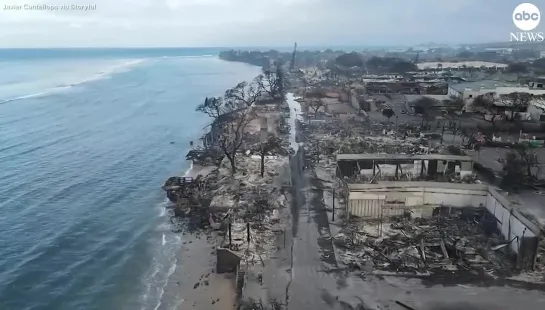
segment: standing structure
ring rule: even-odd
[[[296,56],[297,48],[297,42],[295,42],[294,46],[294,50],[292,56],[291,64],[290,69],[293,70],[295,69]]]

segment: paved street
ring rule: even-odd
[[[299,153],[292,160],[292,194],[294,198],[291,206],[293,224],[292,231],[293,235],[291,280],[287,287],[288,303],[288,309],[323,309],[333,306],[335,300],[329,297],[328,291],[334,290],[336,286],[336,278],[328,271],[336,267],[335,256],[330,238],[329,227],[325,206],[322,201],[323,194],[319,184],[313,181],[311,171],[303,170],[304,164],[304,156],[302,148]]]

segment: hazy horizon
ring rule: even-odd
[[[521,1],[509,0],[494,2],[487,0],[461,0],[446,2],[427,0],[411,1],[393,0],[380,2],[355,0],[263,0],[259,1],[241,0],[111,0],[72,0],[69,4],[96,5],[96,9],[87,11],[69,10],[46,11],[16,10],[6,10],[5,5],[66,4],[55,0],[0,0],[0,48],[157,48],[208,47],[290,47],[297,41],[301,47],[354,46],[415,46],[429,41],[444,45],[472,44],[509,41],[509,33],[517,30],[512,21],[512,12]],[[535,31],[543,31],[545,23],[541,23]]]

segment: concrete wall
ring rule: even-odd
[[[486,198],[488,190],[488,185],[472,184],[456,184],[440,182],[385,182],[378,184],[350,184],[349,200],[368,199],[369,195],[385,196],[385,204],[401,203],[408,207],[423,205],[433,207],[441,205],[457,207],[476,206],[486,203]]]
[[[217,273],[231,273],[236,272],[241,260],[240,257],[228,249],[218,247],[216,250],[217,259],[216,270]]]
[[[534,105],[530,105],[528,108],[528,112],[531,118],[531,120],[538,121],[540,120],[541,115],[545,114],[544,113],[544,112],[541,108],[537,107]]]
[[[494,188],[490,187],[487,197],[486,206],[487,210],[496,217],[498,229],[506,240],[511,242],[509,246],[512,253],[519,254],[517,264],[522,268],[526,268],[534,262],[538,240],[540,235],[540,231],[539,227],[531,222],[516,209],[500,194]]]
[[[459,92],[453,88],[449,86],[448,89],[448,95],[451,96],[457,97],[460,98],[463,96],[463,93]]]

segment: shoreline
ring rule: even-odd
[[[216,248],[223,239],[214,232],[204,232],[200,231],[192,232],[183,231],[176,233],[182,236],[182,246],[177,250],[175,267],[165,286],[165,296],[170,295],[175,302],[174,308],[168,308],[159,303],[154,310],[172,309],[185,310],[189,309],[202,310],[228,310],[235,309],[236,301],[236,294],[234,274],[216,274]],[[204,177],[217,168],[213,166],[203,166],[192,163],[183,176],[195,178],[200,175]]]
[[[221,237],[214,232],[208,233],[195,232],[193,233],[184,233],[184,240],[182,248],[180,251],[180,258],[177,263],[177,269],[183,271],[183,275],[184,286],[180,285],[179,297],[183,298],[178,308],[180,310],[184,310],[190,307],[196,310],[226,310],[235,309],[236,303],[236,295],[235,274],[217,274],[215,269],[216,257],[215,251],[220,242]],[[191,163],[190,167],[183,176],[188,177],[197,178],[198,176],[205,177],[218,167],[212,166],[204,166]]]
[[[177,292],[177,297],[181,300],[177,309],[184,310],[188,309],[205,310],[224,310],[234,309],[236,302],[236,292],[235,287],[234,274],[217,274],[215,270],[215,250],[218,243],[216,234],[193,234],[189,233],[184,235],[184,241],[179,253],[180,258],[177,263],[176,272],[172,275],[178,287]]]
[[[225,238],[215,231],[208,228],[191,231],[184,229],[178,232],[182,234],[182,245],[178,252],[174,270],[167,281],[166,290],[176,302],[176,309],[185,310],[189,309],[206,310],[228,310],[235,309],[238,305],[235,273],[217,274],[216,269],[216,249],[222,246]],[[295,138],[295,124],[301,117],[301,105],[295,101],[293,93],[287,93],[285,105],[289,108],[289,122],[291,129],[285,138],[289,138],[289,144],[296,152],[299,146]],[[196,179],[200,176],[204,178],[213,173],[225,174],[227,170],[223,165],[215,165],[207,166],[196,164],[190,159],[190,166],[181,176]],[[264,186],[273,188],[278,187],[277,178],[272,176],[279,167],[271,168],[271,176],[262,180],[275,180],[269,184],[260,180],[246,181],[251,182],[256,182]],[[246,164],[250,166],[255,165],[251,156],[242,156],[237,157],[237,161],[245,158],[249,160]],[[158,304],[155,310],[167,309],[166,305]],[[255,168],[246,168],[250,174],[258,172]],[[228,195],[232,189],[226,189],[224,193],[218,195]],[[281,107],[278,108],[278,118],[282,112]],[[286,172],[281,172],[283,179]]]

